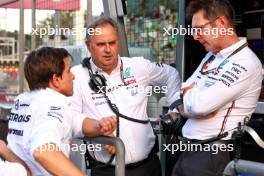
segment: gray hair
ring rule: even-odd
[[[101,17],[95,21],[90,25],[88,26],[86,34],[86,42],[90,42],[89,41],[91,37],[92,36],[96,34],[90,34],[88,31],[92,29],[94,29],[94,30],[99,26],[108,24],[111,25],[116,31],[118,35],[119,30],[118,27],[118,23],[116,21],[109,17],[104,16],[102,17]]]

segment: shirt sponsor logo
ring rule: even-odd
[[[226,71],[227,75],[228,74],[237,80],[239,79],[238,76],[233,73],[229,71]]]
[[[56,110],[61,110],[61,107],[53,106],[51,106],[50,109],[51,111]]]
[[[216,81],[219,79],[211,76],[208,76],[208,78]]]
[[[240,74],[241,72],[242,71],[235,67],[232,67],[231,70],[232,71],[236,73],[236,74]]]
[[[131,67],[127,67],[124,72],[124,79],[128,79],[130,80],[125,80],[125,84],[127,85],[131,84],[136,83],[136,79],[134,77],[131,73]]]
[[[106,97],[100,95],[98,96],[92,96],[92,98],[93,100],[105,98]]]
[[[50,117],[51,117],[58,119],[62,124],[63,115],[57,112],[53,111],[49,111],[47,115]]]
[[[27,107],[31,105],[28,104],[20,104],[20,107]]]
[[[8,132],[10,134],[16,135],[19,136],[23,136],[23,130],[19,130],[10,128]]]
[[[246,72],[247,72],[247,69],[243,66],[239,64],[233,63],[233,66],[235,66],[241,69]]]
[[[127,67],[124,72],[124,79],[132,77],[131,76],[131,67]]]
[[[15,122],[20,122],[18,123],[22,122],[26,123],[29,122],[29,121],[31,117],[31,115],[20,114],[14,113],[11,112],[9,116],[9,120]]]
[[[131,84],[136,83],[136,79],[130,79],[132,80],[125,81],[126,85],[130,85]]]
[[[133,86],[135,87],[127,87],[127,90],[130,91],[131,96],[134,96],[138,94],[138,86]]]
[[[19,99],[15,101],[15,109],[18,110],[19,108]]]
[[[228,82],[233,83],[234,83],[234,80],[229,76],[225,74],[223,74],[222,77],[223,78],[227,80]]]
[[[205,85],[204,83],[205,87],[209,87],[213,85],[215,82],[209,81],[210,80],[205,80]]]
[[[223,69],[223,66],[227,64],[229,61],[230,60],[226,60],[219,65],[219,69]]]
[[[155,64],[159,67],[163,67],[162,68],[165,66],[161,63],[157,63]]]
[[[104,95],[99,94],[100,95],[96,96],[97,94],[93,94],[95,95],[91,95],[93,96],[91,97],[95,105],[95,106],[99,106],[107,103],[107,101],[105,99]]]
[[[230,83],[228,83],[225,79],[221,79],[220,77],[219,81],[220,81],[228,87],[230,87]]]
[[[97,102],[96,101],[95,106],[99,106],[107,103],[107,101],[103,101],[101,102]]]

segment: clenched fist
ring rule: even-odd
[[[112,134],[116,128],[116,117],[114,116],[110,116],[112,117],[105,117],[100,120],[99,119],[99,123],[100,131],[101,135],[107,136],[112,135]]]

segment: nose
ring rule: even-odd
[[[201,35],[197,34],[193,34],[193,38],[194,40],[198,40],[201,39]]]
[[[110,51],[110,45],[108,44],[106,44],[105,48],[105,52],[109,53]]]
[[[73,81],[75,78],[74,74],[71,72],[71,77]]]

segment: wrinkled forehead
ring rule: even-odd
[[[102,24],[98,25],[94,28],[94,32],[93,35],[90,35],[87,41],[89,44],[91,41],[104,40],[110,40],[117,39],[119,35],[118,36],[118,32],[117,29],[110,24],[106,23],[107,24]],[[113,39],[110,39],[111,38]]]
[[[119,36],[117,32],[116,32],[114,28],[110,27],[105,27],[99,28],[101,27],[97,28],[100,29],[100,33],[97,35],[95,35],[90,38],[90,42],[92,43],[103,42],[108,42],[115,41],[119,40]]]

